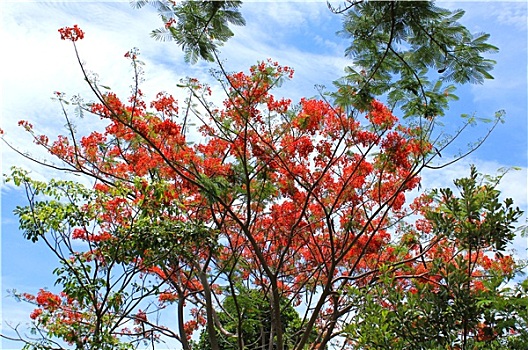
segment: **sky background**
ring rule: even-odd
[[[97,72],[102,83],[109,86],[121,96],[129,96],[132,73],[128,62],[123,56],[130,48],[139,47],[145,66],[145,81],[142,88],[147,101],[160,91],[167,91],[177,96],[176,84],[188,75],[205,82],[210,81],[209,70],[213,65],[202,62],[192,66],[185,63],[180,48],[172,42],[158,42],[150,38],[150,31],[162,25],[155,10],[148,6],[140,10],[132,9],[128,2],[44,1],[13,2],[3,0],[0,4],[0,43],[2,50],[0,69],[0,127],[5,131],[5,139],[20,149],[41,158],[45,157],[16,123],[21,119],[30,120],[38,132],[51,136],[63,133],[64,122],[58,104],[50,100],[55,90],[69,95],[82,94],[88,102],[92,98],[85,85],[70,42],[61,41],[57,28],[78,24],[86,33],[85,39],[78,42],[78,49],[89,70]],[[506,123],[498,127],[480,149],[464,160],[438,172],[423,173],[423,186],[429,188],[450,185],[453,179],[468,175],[470,164],[475,164],[481,172],[495,174],[499,168],[516,166],[521,169],[507,174],[500,187],[505,197],[512,197],[518,206],[527,210],[527,98],[527,1],[461,2],[436,1],[438,6],[452,9],[461,8],[467,11],[461,22],[473,32],[487,32],[491,34],[490,42],[500,48],[500,52],[489,57],[498,61],[493,74],[496,79],[483,84],[458,88],[459,101],[452,104],[443,121],[450,127],[460,125],[460,113],[475,114],[480,117],[493,117],[495,111],[506,110]],[[307,2],[245,2],[241,10],[248,24],[244,27],[234,27],[235,36],[220,51],[228,71],[246,71],[253,63],[270,58],[295,69],[294,79],[285,83],[276,94],[290,97],[295,103],[303,96],[317,96],[314,84],[324,84],[331,90],[331,82],[343,76],[343,68],[352,63],[343,55],[349,41],[334,34],[341,29],[341,17],[331,14],[324,1]],[[24,192],[9,185],[1,184],[1,326],[7,334],[6,321],[14,325],[27,322],[32,306],[15,302],[6,291],[13,289],[35,293],[42,287],[53,289],[54,276],[50,273],[57,265],[55,259],[42,246],[24,240],[12,212],[15,206],[25,204]],[[2,144],[2,173],[7,173],[14,164],[31,170],[37,179],[65,176],[37,166],[19,156]],[[485,128],[479,127],[469,130],[451,151],[453,155],[470,141],[484,135]],[[515,247],[519,256],[526,259],[526,238],[517,237]],[[78,130],[91,130],[99,122],[86,118],[77,122]],[[21,348],[5,341],[0,345],[2,349]],[[447,160],[451,154],[442,154]]]

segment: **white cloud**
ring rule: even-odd
[[[526,30],[528,25],[527,18],[527,3],[523,1],[518,3],[510,4],[503,4],[497,11],[497,17],[499,22],[507,24],[515,27],[522,30]]]
[[[426,188],[452,187],[455,179],[469,176],[469,171],[472,164],[476,167],[479,173],[495,176],[499,175],[502,170],[508,170],[497,188],[502,191],[502,196],[512,198],[516,204],[522,208],[527,208],[528,204],[528,198],[527,185],[526,181],[528,177],[528,170],[525,166],[517,169],[510,165],[504,164],[495,161],[491,161],[469,157],[439,170],[426,170],[423,174],[423,183]]]
[[[508,1],[461,1],[457,2],[449,1],[437,1],[439,6],[445,7],[453,9],[458,8],[462,8],[467,11],[462,21],[468,20],[474,22],[476,27],[484,31],[489,31],[489,26],[486,25],[488,18],[505,25],[513,27],[517,30],[527,30],[528,4],[523,0],[510,0]]]
[[[266,28],[269,33],[280,34],[280,31],[268,29],[274,28],[279,28],[283,30],[290,28],[298,28],[308,26],[317,26],[322,22],[329,19],[332,15],[329,11],[325,1],[254,1],[244,2],[242,9],[244,16],[250,17],[255,21],[265,26],[260,26],[261,30]]]

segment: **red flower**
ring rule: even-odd
[[[45,308],[50,310],[54,310],[60,306],[61,304],[61,300],[59,296],[52,293],[43,289],[41,289],[38,293],[36,299],[37,304],[44,307]]]
[[[23,120],[20,120],[18,123],[18,125],[23,127],[28,131],[32,130],[33,126],[32,124],[27,121]]]
[[[165,28],[167,29],[171,27],[172,25],[172,24],[176,23],[176,20],[174,19],[169,19],[165,24]]]
[[[75,239],[86,239],[87,235],[86,236],[86,231],[83,229],[77,228],[73,230],[72,234],[72,238]]]
[[[398,120],[387,107],[386,107],[380,102],[374,99],[371,104],[372,108],[367,116],[367,120],[368,118],[374,125],[378,125],[384,127],[391,128]]]
[[[134,322],[135,324],[139,324],[147,321],[147,316],[146,312],[140,309],[137,313],[134,318]]]
[[[158,298],[160,302],[172,302],[178,300],[178,296],[176,294],[169,292],[161,292]]]
[[[61,28],[58,30],[61,35],[61,40],[70,40],[73,42],[84,38],[84,32],[79,28],[77,24],[76,24],[72,27],[67,27]]]
[[[34,310],[33,311],[30,315],[30,318],[34,320],[40,316],[42,314],[43,310],[39,308],[38,308]]]

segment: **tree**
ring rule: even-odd
[[[147,258],[140,259],[140,243],[130,240],[147,221],[136,218],[134,228],[119,226],[129,209],[126,204],[113,196],[127,194],[114,186],[112,194],[90,189],[70,181],[51,181],[47,183],[30,179],[27,171],[15,169],[8,180],[25,188],[29,203],[27,207],[17,207],[14,212],[20,218],[20,227],[25,233],[25,238],[34,242],[41,241],[56,255],[61,265],[52,272],[57,276],[56,283],[63,288],[58,295],[43,288],[35,295],[13,291],[14,297],[37,306],[30,316],[33,321],[32,334],[43,335],[35,341],[24,340],[27,349],[54,349],[61,346],[59,339],[79,349],[130,349],[143,340],[155,341],[161,334],[174,335],[171,331],[159,328],[146,318],[156,312],[151,304],[143,302],[151,296],[158,296],[161,300],[160,288],[165,281],[159,278],[145,278]],[[156,259],[162,258],[161,254]]]
[[[38,183],[18,169],[8,178],[47,198],[30,198],[30,206],[16,209],[27,238],[46,242],[64,264],[56,271],[65,302],[42,291],[44,297],[23,295],[24,300],[37,302],[33,325],[43,338],[40,342],[25,340],[28,348],[45,348],[58,338],[78,348],[100,348],[104,346],[133,346],[130,340],[154,342],[173,337],[186,349],[192,348],[191,335],[202,327],[212,350],[220,349],[225,343],[246,344],[255,338],[240,306],[249,301],[246,294],[259,293],[253,319],[269,319],[265,332],[276,349],[324,348],[337,341],[354,344],[362,340],[349,325],[355,317],[367,317],[383,283],[394,280],[403,285],[437,273],[435,264],[423,264],[451,237],[420,235],[402,223],[424,214],[432,205],[424,196],[407,206],[407,195],[419,186],[421,173],[453,139],[435,145],[431,135],[439,114],[410,113],[408,119],[401,121],[385,105],[352,84],[339,86],[337,95],[302,100],[295,106],[289,99],[276,99],[271,91],[293,76],[293,69],[270,61],[258,63],[247,72],[228,74],[220,63],[216,78],[226,97],[222,108],[210,103],[211,88],[191,78],[180,86],[191,96],[182,111],[173,96],[162,92],[148,105],[139,88],[140,63],[137,50],[126,53],[135,73],[134,90],[126,103],[83,73],[97,101],[87,104],[74,99],[76,109],[106,120],[107,128],[79,136],[70,117],[64,93],[56,96],[63,108],[68,134],[50,141],[47,135],[39,135],[27,120],[19,123],[62,164],[50,166],[90,178],[94,183],[93,189],[56,181]],[[168,308],[176,309],[176,329],[169,329],[154,316]],[[190,118],[199,122],[203,141],[192,145],[187,138]],[[84,35],[77,26],[60,29],[62,38],[75,44]],[[69,324],[65,315],[76,302],[79,319]],[[75,240],[87,247],[81,254],[72,249]],[[497,218],[496,222],[511,225],[511,218]],[[498,309],[508,309],[496,299],[492,299]],[[508,226],[502,236],[506,241],[511,234]],[[288,327],[293,320],[295,324],[294,337]],[[122,269],[125,273],[114,275],[114,268]],[[129,324],[138,330],[124,331]],[[489,261],[501,263],[499,255]],[[301,315],[297,320],[291,308]]]
[[[231,334],[237,334],[237,337],[222,337],[219,345],[221,349],[265,349],[270,348],[271,334],[271,316],[269,306],[270,301],[266,300],[262,290],[250,289],[249,290],[242,286],[238,288],[237,294],[228,295],[222,302],[222,311],[218,312],[218,319],[224,329]],[[298,340],[302,323],[298,313],[285,297],[281,302],[281,321],[285,338],[285,348],[288,349],[293,347]],[[210,349],[208,332],[202,331],[199,341],[196,345],[196,349],[201,349],[205,350]],[[316,338],[317,334],[315,330],[312,335],[312,340]]]
[[[481,176],[473,166],[469,177],[456,180],[455,185],[460,192],[457,197],[449,188],[433,191],[430,195],[435,204],[425,209],[424,218],[416,222],[415,229],[407,230],[408,238],[415,241],[415,251],[423,251],[420,243],[414,239],[413,234],[428,235],[438,241],[437,245],[396,275],[387,275],[369,292],[355,291],[355,296],[361,299],[361,310],[348,327],[357,348],[400,349],[519,349],[526,347],[526,305],[528,298],[525,281],[514,288],[506,287],[525,265],[518,265],[505,250],[514,237],[516,230],[514,224],[523,213],[518,208],[514,208],[511,199],[499,200],[500,193],[496,187],[501,176],[494,178]],[[407,272],[413,275],[413,279],[406,279]],[[381,322],[373,322],[381,317]]]

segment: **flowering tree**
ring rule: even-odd
[[[347,328],[355,348],[398,349],[418,348],[427,349],[525,349],[528,329],[526,307],[528,300],[526,281],[512,288],[504,286],[511,282],[519,267],[511,255],[506,254],[507,245],[515,236],[515,221],[523,214],[518,208],[514,208],[510,198],[501,203],[499,199],[500,192],[495,189],[500,178],[483,177],[472,166],[469,177],[456,180],[455,184],[460,193],[456,195],[449,188],[433,191],[430,205],[421,209],[424,218],[416,220],[414,228],[408,227],[405,238],[414,244],[415,250],[420,252],[424,250],[416,235],[434,237],[438,240],[436,245],[395,275],[385,274],[375,286],[367,292],[357,289],[355,295],[359,299],[360,310]]]
[[[55,272],[63,293],[16,294],[37,307],[31,315],[39,340],[23,339],[27,348],[52,348],[69,345],[79,349],[131,348],[143,341],[154,343],[169,338],[179,341],[184,349],[192,349],[191,335],[202,328],[211,349],[222,349],[226,339],[241,348],[267,344],[277,349],[325,348],[338,341],[346,346],[371,346],[362,339],[361,323],[373,314],[373,300],[389,300],[381,307],[389,312],[399,311],[380,287],[392,282],[397,296],[410,305],[415,294],[434,299],[441,284],[451,287],[446,281],[450,266],[467,267],[462,276],[467,297],[483,290],[477,277],[485,271],[512,273],[516,266],[501,253],[490,257],[483,252],[493,248],[500,253],[513,234],[510,226],[520,214],[509,206],[485,207],[496,199],[496,191],[477,200],[472,210],[479,214],[467,231],[455,198],[446,192],[436,207],[427,195],[409,201],[409,193],[419,187],[421,173],[452,140],[436,145],[431,138],[437,115],[418,114],[417,120],[402,123],[383,103],[342,85],[336,99],[303,99],[296,105],[286,98],[276,99],[271,91],[293,76],[293,69],[269,60],[251,67],[249,73],[227,74],[221,65],[217,80],[226,95],[222,108],[213,105],[211,88],[191,78],[181,85],[191,96],[182,110],[172,95],[163,92],[147,104],[139,87],[140,64],[136,49],[124,55],[131,61],[135,76],[133,94],[125,101],[105,90],[83,70],[96,100],[88,105],[75,99],[76,107],[106,122],[106,128],[81,136],[75,130],[62,93],[56,94],[67,122],[67,134],[53,139],[37,133],[28,121],[19,122],[41,146],[62,163],[53,167],[76,173],[94,180],[91,189],[70,181],[38,182],[16,168],[7,180],[26,187],[30,204],[16,210],[27,239],[45,242],[62,263]],[[247,343],[247,315],[255,321],[267,322],[266,341]],[[477,315],[452,332],[456,339],[474,336]],[[59,30],[63,39],[77,43],[85,34],[76,26]],[[189,142],[190,118],[200,122],[201,142]],[[299,314],[292,332],[283,316],[294,308]],[[162,316],[168,308],[176,310],[176,319],[169,322]],[[259,294],[252,306],[248,290]],[[464,191],[480,198],[475,187]],[[345,90],[353,97],[344,103]],[[415,229],[404,223],[416,222]],[[267,309],[261,312],[263,300]]]

